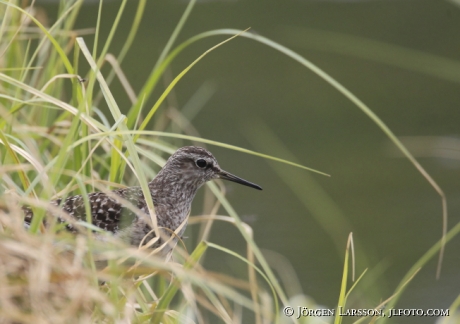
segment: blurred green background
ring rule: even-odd
[[[356,254],[358,275],[368,266],[370,270],[355,301],[359,305],[374,306],[389,297],[408,270],[441,236],[442,220],[441,199],[430,185],[396,149],[377,126],[355,106],[325,82],[308,70],[275,50],[248,39],[238,38],[210,53],[182,79],[160,112],[171,115],[174,109],[182,110],[202,137],[289,159],[330,174],[329,178],[284,165],[270,163],[263,159],[216,147],[210,147],[224,169],[261,185],[265,191],[258,192],[227,183],[228,197],[241,217],[253,227],[255,239],[260,248],[278,253],[286,258],[296,271],[301,287],[291,286],[288,292],[292,294],[303,292],[330,309],[337,304],[347,237],[352,230],[357,248]],[[330,74],[362,100],[391,128],[444,190],[447,196],[450,228],[460,220],[460,148],[459,144],[460,114],[460,5],[446,1],[344,1],[242,0],[238,1],[198,1],[179,38],[179,43],[203,31],[221,28],[248,29],[294,50]],[[134,43],[122,66],[133,88],[138,93],[187,5],[186,1],[148,1],[145,15]],[[435,279],[437,257],[418,273],[398,303],[398,308],[448,308],[460,292],[460,238],[456,237],[448,244],[440,280]],[[164,77],[164,85],[207,49],[225,38],[213,37],[196,43],[178,56]],[[237,231],[227,224],[214,224],[211,240],[244,254],[245,244]],[[245,265],[216,253],[207,253],[206,267],[231,274],[243,270]],[[137,2],[130,1],[110,52],[118,53],[125,40],[134,15]],[[107,36],[120,4],[117,0],[104,3],[101,37]],[[88,3],[81,9],[77,28],[95,27],[98,4]],[[120,84],[116,81],[110,86],[122,110],[129,102]],[[434,323],[437,318],[410,317],[394,319],[391,323]],[[57,5],[46,1],[38,1],[52,22],[56,19]],[[188,242],[193,245],[197,232],[196,227],[187,229]],[[202,205],[196,200],[192,215],[202,214]],[[91,44],[94,37],[85,35],[86,44]],[[154,98],[144,106],[150,108]]]

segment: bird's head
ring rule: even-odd
[[[192,146],[187,146],[179,149],[169,158],[162,170],[163,176],[166,171],[169,173],[177,175],[177,178],[187,183],[193,184],[199,187],[204,184],[204,183],[213,179],[222,179],[231,181],[260,190],[263,188],[255,184],[238,177],[226,171],[222,170],[214,156],[204,148]]]

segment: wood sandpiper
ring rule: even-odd
[[[153,180],[148,183],[157,219],[158,228],[161,229],[161,238],[155,241],[154,247],[159,247],[164,241],[163,233],[167,238],[182,225],[177,235],[181,238],[185,230],[186,220],[190,212],[193,199],[198,189],[206,182],[215,179],[224,179],[257,189],[262,190],[260,186],[240,178],[221,169],[215,157],[208,151],[202,148],[193,146],[179,148],[169,159]],[[130,244],[136,246],[147,243],[156,237],[151,222],[146,201],[140,187],[130,187],[114,190],[112,196],[100,191],[88,194],[89,205],[91,212],[92,224],[104,230],[111,232],[117,237]],[[59,207],[75,220],[86,221],[85,203],[81,194],[63,199],[52,200],[51,204]],[[33,211],[28,207],[23,207],[25,214],[25,227],[29,227],[33,217]],[[127,208],[122,201],[127,201],[141,211],[135,212],[131,208]],[[77,232],[73,224],[66,224],[67,231]],[[61,217],[57,217],[59,223],[66,222]]]

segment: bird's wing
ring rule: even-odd
[[[145,204],[145,200],[140,188],[132,187],[113,191],[114,195],[108,195],[103,192],[97,192],[88,194],[89,208],[90,206],[92,224],[107,231],[116,232],[121,228],[128,226],[133,222],[137,215],[131,208],[124,206],[123,201],[128,202],[137,208],[142,209]],[[67,213],[76,220],[87,221],[85,205],[85,199],[80,195],[68,197],[63,202],[60,198],[49,203],[55,206],[60,206]],[[24,207],[25,217],[24,221],[26,225],[30,225],[33,215],[32,210],[28,207]],[[66,226],[69,231],[76,232],[75,228],[71,223]],[[65,219],[58,217],[59,222],[65,222]],[[122,199],[117,199],[118,195]]]

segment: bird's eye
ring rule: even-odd
[[[196,162],[196,165],[200,168],[204,168],[208,165],[207,164],[206,160],[202,159],[198,159]]]

